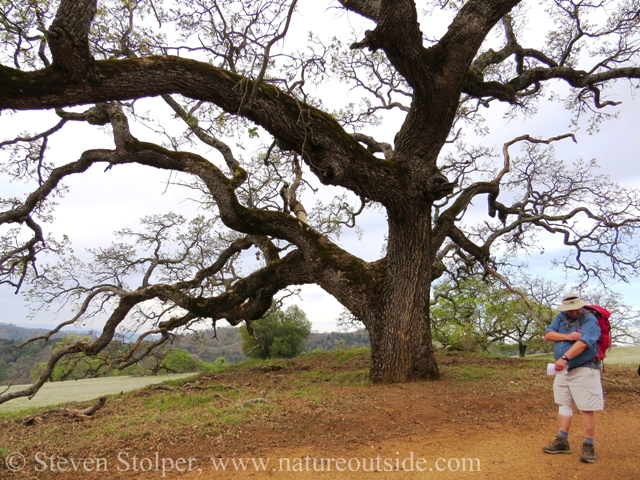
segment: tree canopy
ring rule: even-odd
[[[468,277],[458,284],[444,283],[438,286],[435,291],[436,302],[432,309],[432,324],[435,339],[446,346],[468,350],[481,349],[486,352],[494,344],[515,344],[519,355],[524,357],[527,351],[539,349],[549,345],[543,338],[544,328],[552,321],[553,313],[551,307],[536,300],[533,305],[534,315],[517,295],[503,288],[497,280],[490,278]],[[535,299],[542,298],[536,294]]]
[[[248,355],[254,358],[264,359],[275,358],[294,358],[303,352],[306,340],[311,332],[311,323],[307,318],[305,312],[295,305],[291,305],[285,310],[273,308],[261,319],[239,328],[243,341],[243,351]]]
[[[329,28],[343,14],[357,29],[310,35],[306,43],[285,41],[293,25],[310,20],[298,15],[298,0],[135,0],[68,0],[26,1],[0,0],[0,108],[3,120],[18,119],[22,111],[40,111],[55,119],[47,129],[2,140],[2,175],[29,183],[28,194],[2,199],[0,283],[17,291],[27,289],[36,307],[58,302],[75,308],[62,325],[105,317],[102,333],[92,342],[76,342],[56,351],[39,379],[29,389],[0,395],[0,402],[37,392],[62,357],[79,353],[92,356],[106,348],[126,321],[161,337],[153,346],[166,342],[177,329],[224,320],[233,325],[260,319],[280,293],[304,284],[318,284],[367,327],[371,340],[373,382],[400,382],[439,377],[431,341],[430,294],[433,280],[445,276],[456,278],[481,271],[509,283],[500,269],[524,253],[536,251],[539,232],[557,235],[572,252],[563,264],[589,278],[624,278],[635,273],[640,259],[634,241],[640,217],[638,192],[621,186],[599,173],[593,160],[564,161],[555,157],[552,144],[574,138],[574,133],[560,132],[551,138],[536,138],[524,130],[497,154],[479,144],[468,146],[465,132],[482,133],[491,126],[482,121],[488,107],[504,103],[513,119],[534,115],[539,100],[552,97],[572,113],[577,126],[584,117],[594,126],[617,112],[617,102],[607,97],[607,89],[619,81],[638,82],[638,0],[620,0],[589,3],[567,0],[542,1],[543,22],[533,16],[533,2],[517,0],[327,0],[322,19],[314,19],[311,29]],[[133,165],[167,172],[168,183],[180,185],[202,205],[202,216],[190,220],[170,212],[145,217],[139,229],[123,228],[116,243],[90,251],[90,259],[74,256],[67,238],[53,238],[49,222],[55,222],[55,206],[72,178],[81,177],[96,164],[107,172]],[[341,228],[355,227],[361,212],[377,208],[388,224],[382,257],[370,262],[338,245]],[[113,145],[98,143],[74,159],[54,155],[48,147],[60,132],[81,127],[107,133]],[[375,126],[389,116],[399,118],[392,144],[376,137]],[[146,347],[112,365],[116,369],[151,351]],[[324,106],[339,99],[342,85],[352,92],[339,108]],[[255,254],[257,264],[241,269],[242,252]],[[335,197],[313,204],[312,193],[328,190]],[[139,108],[141,100],[155,98],[153,115]],[[487,206],[480,222],[472,219],[480,204]],[[525,35],[547,24],[547,35]],[[259,143],[252,152],[243,149],[251,140]],[[429,23],[436,15],[446,31]],[[520,156],[511,157],[516,145],[522,148]]]

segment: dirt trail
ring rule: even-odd
[[[402,437],[378,443],[368,447],[350,448],[346,445],[322,449],[314,447],[290,449],[280,449],[262,454],[264,459],[269,458],[268,471],[258,473],[250,466],[246,472],[222,472],[209,467],[182,478],[264,478],[299,479],[322,477],[355,479],[376,478],[412,479],[416,478],[453,479],[463,478],[486,479],[535,479],[540,478],[617,479],[640,479],[640,464],[637,453],[639,423],[636,419],[630,424],[628,415],[608,415],[601,416],[597,451],[599,459],[590,466],[579,461],[579,439],[574,439],[573,453],[569,455],[546,455],[539,448],[549,441],[551,436],[540,431],[549,430],[549,422],[521,422],[518,427],[510,426],[489,429],[478,426],[458,428],[427,436]],[[337,466],[336,460],[344,457],[346,461]],[[613,432],[627,431],[626,435],[611,434]],[[339,465],[343,471],[336,471]]]
[[[573,453],[566,455],[547,455],[540,448],[555,436],[555,408],[545,406],[552,398],[532,398],[528,401],[503,404],[495,418],[475,421],[463,412],[453,408],[443,412],[421,399],[413,388],[408,388],[405,397],[385,404],[387,411],[404,412],[398,424],[413,433],[407,435],[397,434],[383,441],[361,441],[361,435],[354,427],[351,438],[319,445],[297,445],[260,452],[257,458],[270,459],[265,471],[256,471],[251,462],[245,471],[235,471],[230,461],[225,473],[203,462],[201,469],[179,478],[269,478],[286,479],[329,478],[361,479],[376,478],[419,479],[428,478],[447,480],[461,478],[486,479],[568,479],[629,480],[640,479],[640,457],[637,452],[640,439],[640,401],[610,399],[608,410],[599,414],[596,451],[598,458],[594,464],[585,464],[579,461],[582,437],[578,416],[575,420],[571,440]],[[369,429],[384,428],[384,423],[366,410],[367,406],[363,405],[362,414],[368,418]],[[479,400],[474,393],[455,397],[460,405]],[[332,431],[318,425],[314,435],[331,435]],[[250,458],[245,451],[241,457]]]

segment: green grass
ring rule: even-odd
[[[308,388],[310,389],[297,390],[292,393],[293,397],[306,399],[310,404],[321,404],[324,400],[325,397],[323,388]]]
[[[458,379],[464,381],[492,380],[496,378],[495,372],[491,371],[490,369],[484,368],[474,365],[465,365],[459,369],[457,376]]]
[[[477,354],[461,352],[445,352],[438,360],[442,377],[464,382],[477,383],[501,381],[510,388],[517,388],[521,381],[532,381],[528,377],[533,372],[544,372],[548,360],[540,356],[527,357],[523,359],[512,357],[507,357],[485,354]]]
[[[300,372],[300,379],[297,384],[299,386],[303,386],[310,382],[313,383],[324,383],[359,386],[371,384],[368,378],[369,373],[368,369],[362,369],[350,371],[337,371],[337,372],[322,367],[322,369]]]
[[[155,396],[145,399],[144,408],[149,410],[166,412],[175,409],[190,409],[199,405],[209,405],[212,401],[212,396],[210,395],[197,393],[191,393],[187,395],[180,393],[171,393],[163,395]]]
[[[323,391],[323,389],[319,388],[310,388],[312,389],[294,391],[292,395],[298,397],[313,396]]]
[[[624,365],[629,364],[640,364],[640,346],[629,346],[631,347],[622,346],[620,347],[612,347],[607,353],[604,363],[613,365],[616,364]],[[554,360],[553,354],[548,354],[534,355],[526,357],[529,359],[543,360],[549,362],[553,362]]]
[[[365,354],[370,355],[370,348],[363,347],[361,348],[357,348],[344,350],[340,350],[330,353],[335,360],[338,365],[342,365],[352,358],[358,356]]]
[[[326,384],[358,386],[369,386],[368,368],[363,368],[370,354],[368,347],[328,352],[315,352],[293,359],[253,360],[225,367],[223,372],[233,372],[247,369],[290,374],[296,370],[293,386],[297,391],[294,396],[313,396],[319,393],[316,387]],[[22,397],[0,405],[0,418],[10,418],[36,413],[44,408],[75,401],[82,402],[93,400],[100,396],[116,394],[142,388],[150,384],[163,382],[179,389],[193,374],[152,377],[112,377],[62,382],[50,382],[45,384],[32,400]],[[207,385],[205,390],[192,392],[188,395],[166,393],[147,400],[145,407],[148,416],[153,408],[163,412],[183,408],[189,409],[213,402],[227,404],[239,401],[243,390],[224,385]],[[444,378],[449,377],[462,381],[490,381],[501,378],[517,381],[520,377],[516,363],[505,368],[504,357],[484,356],[486,360],[482,365],[473,364],[459,365],[446,361],[456,355],[449,351],[439,362]],[[640,346],[611,348],[604,363],[611,365],[617,364],[626,365],[640,364]],[[541,368],[554,358],[551,354],[528,356],[528,362],[537,362]],[[26,386],[12,386],[12,391]]]
[[[640,346],[634,346],[632,347],[614,347],[609,351],[605,360],[605,364],[640,364]]]

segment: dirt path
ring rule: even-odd
[[[512,426],[488,428],[473,426],[460,427],[427,436],[400,437],[365,447],[351,448],[347,445],[325,448],[314,447],[291,449],[279,449],[262,454],[263,460],[270,459],[265,472],[256,472],[251,463],[245,472],[226,472],[206,467],[182,478],[263,478],[300,479],[321,477],[358,479],[371,478],[386,478],[409,479],[419,478],[450,479],[466,478],[483,479],[535,479],[540,478],[617,479],[640,479],[640,462],[637,455],[639,422],[636,418],[640,408],[630,415],[601,415],[597,451],[598,461],[590,466],[579,461],[579,439],[574,439],[573,453],[569,455],[546,455],[539,448],[550,440],[550,435],[540,432],[547,429],[554,419],[549,417],[549,422],[522,422],[516,427]],[[616,433],[621,431],[628,431],[624,436]],[[340,464],[335,463],[342,458],[346,460]],[[630,416],[635,417],[633,422],[629,423]],[[234,466],[229,462],[229,469]]]
[[[180,478],[256,478],[301,479],[321,477],[350,479],[383,478],[412,479],[416,478],[453,479],[463,478],[484,479],[568,479],[629,480],[640,479],[640,458],[637,453],[640,437],[640,400],[611,398],[608,410],[599,414],[596,452],[599,460],[590,465],[579,462],[582,436],[578,416],[571,439],[573,453],[568,455],[547,455],[540,448],[555,436],[555,412],[548,405],[550,397],[499,405],[489,404],[482,407],[487,412],[500,410],[494,418],[475,417],[454,408],[443,411],[424,401],[413,388],[408,388],[405,396],[386,403],[386,411],[399,413],[398,425],[405,425],[411,434],[403,435],[398,433],[383,441],[363,441],[363,425],[354,425],[354,429],[345,429],[346,438],[290,448],[279,448],[259,453],[259,458],[269,462],[263,472],[259,461],[257,469],[248,461],[246,471],[236,471],[232,461],[227,462],[227,471],[223,472],[205,463],[197,470]],[[385,422],[363,404],[361,413],[366,417],[369,430],[384,429]],[[473,393],[456,397],[460,405],[478,400],[478,396]],[[317,437],[330,436],[334,433],[320,424],[314,429]],[[245,452],[242,457],[247,461],[250,457]],[[344,425],[349,425],[350,419],[345,418]]]

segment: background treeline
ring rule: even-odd
[[[239,328],[227,327],[177,335],[173,343],[164,346],[144,360],[121,371],[111,370],[107,375],[148,375],[168,373],[179,373],[195,371],[206,371],[225,363],[238,363],[248,359],[243,350],[243,341]],[[54,350],[80,335],[88,335],[88,332],[76,332],[67,335],[57,334],[46,343],[41,340],[27,345],[20,349],[14,347],[28,339],[48,333],[46,329],[34,329],[5,324],[0,324],[0,385],[29,383],[34,375],[42,368]],[[333,332],[329,333],[311,332],[305,342],[303,351],[330,350],[365,347],[370,346],[368,333],[364,329],[353,332]],[[54,381],[103,375],[105,359],[92,357],[84,358],[79,356],[62,362],[57,368],[52,377]],[[129,343],[123,340],[114,343],[111,354],[124,351]]]
[[[517,287],[529,300],[529,306],[524,303],[520,295],[503,287],[498,280],[478,275],[467,277],[457,282],[444,282],[436,286],[431,311],[431,323],[433,339],[448,349],[485,352],[494,354],[523,356],[551,351],[553,347],[552,343],[544,340],[544,330],[557,314],[557,301],[571,288],[544,279],[524,277]],[[605,290],[583,291],[579,295],[587,302],[607,308],[611,313],[611,334],[614,345],[633,345],[640,337],[640,325],[637,311],[625,304],[621,295]]]
[[[221,356],[229,363],[236,363],[247,360],[247,356],[243,350],[243,340],[239,328],[226,327],[228,328],[218,328],[214,333],[212,329],[181,335],[175,343],[179,348],[184,349],[204,361],[212,362]],[[303,351],[307,353],[317,350],[334,350],[365,347],[370,347],[370,342],[368,333],[364,328],[353,332],[311,332],[305,342]]]
[[[0,385],[5,385],[15,379],[14,383],[26,383],[30,381],[30,373],[37,364],[44,362],[50,357],[57,342],[57,339],[50,341],[48,345],[44,345],[43,342],[34,343],[27,345],[20,349],[14,347],[29,337],[27,333],[30,329],[22,329],[26,332],[24,337],[14,337],[10,339],[0,337]],[[0,330],[6,325],[0,324]],[[1,330],[0,335],[4,335]]]

